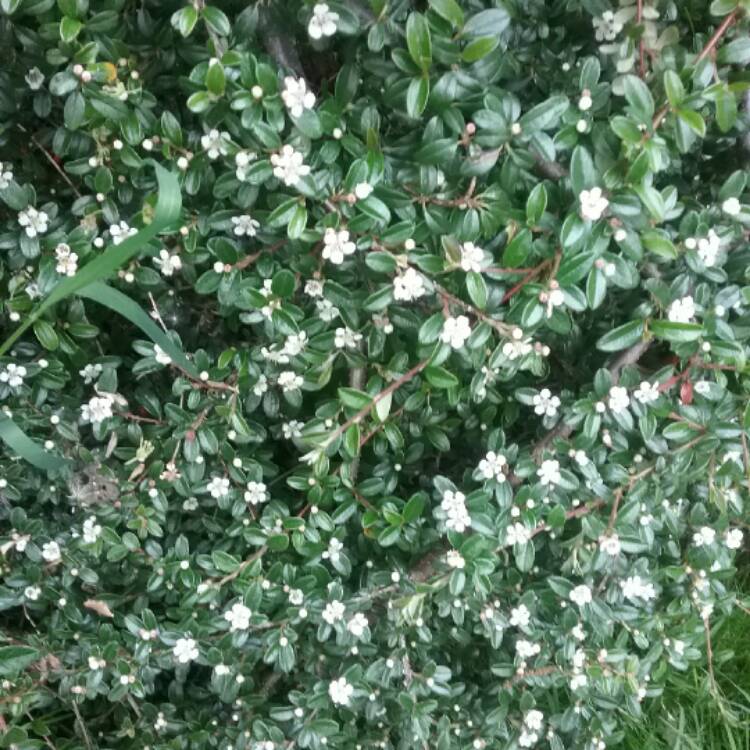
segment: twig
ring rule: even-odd
[[[258,251],[243,258],[235,263],[231,267],[234,269],[240,270],[246,268],[256,262],[263,253],[272,253],[287,244],[287,240],[283,240],[269,246],[262,248]]]
[[[645,63],[645,41],[643,35],[642,31],[639,44],[639,74],[642,79],[644,79],[646,74]],[[640,25],[642,21],[643,7],[643,0],[637,0],[636,24]]]
[[[217,588],[221,588],[225,584],[235,579],[248,567],[256,560],[262,556],[267,550],[267,546],[263,545],[250,556],[240,563],[236,570],[220,579],[215,584]]]
[[[713,654],[709,616],[704,616],[703,621],[706,639],[707,664],[712,692],[716,692],[717,688],[716,683],[713,664]]]
[[[524,681],[529,678],[547,676],[552,674],[561,673],[562,670],[556,665],[547,666],[525,671],[521,674],[518,674],[507,680],[503,684],[503,689],[511,689],[514,685]]]
[[[35,136],[27,131],[23,126],[19,124],[18,127],[21,131],[28,135],[31,141],[44,155],[47,160],[61,176],[78,198],[83,196],[75,186],[68,176],[54,158],[42,144],[37,140]]]
[[[709,55],[729,28],[736,22],[738,12],[736,9],[726,17],[722,23],[717,29],[698,55],[695,60],[696,65]],[[656,131],[662,123],[670,109],[668,102],[655,115],[652,122],[652,130]],[[643,138],[647,139],[650,137],[647,133]]]
[[[81,730],[87,750],[94,750],[94,746],[89,735],[77,704],[75,698],[72,702],[72,707],[78,724]]]
[[[514,327],[500,321],[494,319],[474,306],[462,300],[451,293],[441,286],[435,283],[434,286],[439,295],[445,300],[463,309],[494,328],[503,336],[507,338],[511,338]]]
[[[525,286],[544,271],[548,267],[552,260],[548,259],[529,271],[520,282],[519,282],[506,293],[503,298],[501,304],[505,304],[507,302]]]

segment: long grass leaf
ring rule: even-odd
[[[106,251],[80,269],[74,276],[61,280],[44,300],[30,313],[22,324],[0,347],[0,355],[4,354],[27,329],[50,307],[93,283],[109,278],[131,258],[140,252],[148,242],[160,232],[178,219],[182,205],[180,187],[176,176],[152,160],[148,160],[155,170],[159,189],[154,219],[134,235],[128,238],[118,245],[110,245]]]
[[[12,420],[0,413],[0,439],[17,455],[38,468],[50,471],[59,469],[67,463],[66,459],[48,452],[38,443],[29,438]]]
[[[129,321],[139,328],[172,359],[173,363],[192,376],[198,378],[199,374],[197,369],[180,348],[157,326],[140,305],[126,295],[102,282],[96,282],[85,287],[77,292],[80,296],[90,299],[109,308]]]

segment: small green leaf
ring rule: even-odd
[[[462,59],[468,63],[472,63],[482,59],[495,50],[498,46],[500,41],[497,36],[484,36],[473,40],[462,50]]]
[[[425,76],[412,79],[407,90],[406,99],[406,109],[408,116],[415,119],[420,117],[426,107],[430,91],[430,83],[428,77]]]
[[[651,93],[647,85],[637,76],[631,74],[624,77],[624,93],[632,114],[638,121],[644,124],[650,124],[654,114],[654,101]]]
[[[569,107],[569,102],[566,96],[558,95],[550,98],[534,107],[519,119],[519,123],[524,133],[529,134],[543,130],[549,129],[556,126],[562,116]]]
[[[0,674],[5,675],[14,675],[19,673],[35,661],[41,658],[41,654],[37,649],[26,646],[13,645],[9,646],[0,647]]]
[[[673,107],[678,107],[682,102],[685,96],[685,90],[681,80],[678,74],[671,70],[667,70],[664,74],[663,80],[669,103]]]
[[[599,338],[596,344],[597,349],[607,352],[614,352],[626,349],[641,340],[644,330],[644,321],[636,320],[624,324],[616,328]]]
[[[59,339],[53,326],[45,320],[41,319],[34,322],[34,332],[40,344],[46,349],[52,351],[58,348],[59,344]]]
[[[583,146],[578,145],[573,151],[570,164],[570,175],[571,185],[576,196],[583,190],[593,188],[599,181],[598,174],[591,156],[588,150]]]
[[[644,246],[651,252],[661,257],[675,260],[678,256],[677,250],[666,232],[662,230],[653,229],[643,233],[641,237]]]
[[[224,69],[220,62],[217,61],[209,66],[206,77],[206,85],[209,92],[216,97],[223,95],[226,87],[226,79]]]
[[[527,200],[526,209],[527,220],[530,226],[535,226],[542,217],[546,208],[548,199],[546,189],[543,183],[538,183],[531,192]]]
[[[459,382],[457,377],[444,368],[437,366],[429,366],[425,368],[424,373],[427,380],[433,387],[444,389],[452,388],[458,386]]]
[[[460,28],[464,22],[464,15],[462,10],[456,0],[429,0],[430,8],[443,18],[453,25],[454,28]]]
[[[273,277],[271,287],[273,294],[279,297],[287,298],[292,296],[295,288],[295,277],[293,272],[288,269],[280,269]]]
[[[702,325],[691,323],[683,323],[664,320],[652,320],[649,325],[649,330],[656,336],[671,342],[678,343],[691,342],[697,340],[705,333]]]
[[[432,48],[431,37],[428,23],[424,16],[417,12],[412,12],[407,19],[406,30],[407,47],[412,58],[416,65],[425,72],[429,70],[432,60]]]
[[[677,109],[676,112],[677,117],[682,121],[694,132],[700,137],[704,137],[706,132],[706,125],[702,116],[696,111],[688,109]]]
[[[202,17],[211,31],[221,36],[228,36],[231,31],[231,27],[229,19],[225,13],[215,6],[205,6],[202,11]]]
[[[77,19],[68,16],[64,16],[61,20],[60,25],[60,36],[63,42],[70,43],[77,37],[83,27],[82,22]]]
[[[354,388],[346,387],[338,388],[338,395],[339,399],[344,406],[354,409],[358,411],[372,404],[373,399],[369,394]]]
[[[174,13],[171,17],[171,25],[184,37],[189,36],[192,32],[198,19],[198,14],[195,8],[191,5],[187,5]]]
[[[488,294],[485,280],[481,274],[470,270],[466,275],[466,281],[467,291],[471,300],[476,307],[483,309],[486,307]]]

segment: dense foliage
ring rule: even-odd
[[[620,744],[623,726],[675,671],[712,658],[711,630],[735,605],[732,585],[750,479],[747,357],[750,340],[750,197],[748,175],[749,0],[512,0],[181,2],[174,0],[0,0],[0,293],[2,297],[0,377],[0,723],[2,747],[278,750],[282,748],[600,749]]]

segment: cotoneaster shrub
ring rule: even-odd
[[[732,575],[747,516],[749,279],[747,163],[748,0],[702,2],[479,0],[221,3],[106,0],[0,0],[2,361],[0,662],[2,747],[278,750],[282,748],[587,748],[617,747],[625,721],[675,673],[711,658],[711,626],[733,608]]]

